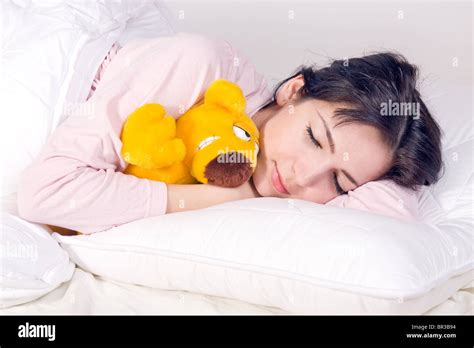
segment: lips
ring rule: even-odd
[[[276,162],[274,162],[274,166],[272,172],[272,183],[275,189],[279,192],[285,194],[289,194],[289,193],[285,187],[281,179],[281,177],[278,171],[277,167]]]

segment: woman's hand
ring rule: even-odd
[[[260,197],[251,180],[250,180],[240,186],[235,188],[228,188],[201,184],[183,185],[167,184],[167,189],[168,193],[167,198],[167,205],[166,214],[170,213],[198,209],[205,208],[214,205],[230,201]]]

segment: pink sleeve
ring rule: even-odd
[[[120,136],[123,123],[129,114],[141,105],[154,102],[164,105],[168,113],[176,118],[202,97],[209,84],[215,79],[224,78],[236,82],[247,74],[233,64],[234,53],[227,43],[198,35],[182,33],[174,36],[135,40],[124,46],[110,63],[91,98],[85,102],[68,108],[68,118],[55,130],[37,159],[23,172],[18,191],[18,209],[21,217],[31,221],[48,224],[88,233],[98,232],[128,222],[165,213],[167,204],[166,184],[123,174],[126,164],[120,156],[121,145]],[[248,90],[255,90],[254,84],[243,81],[246,86],[243,94],[249,94]]]
[[[388,216],[407,221],[415,221],[419,219],[418,200],[418,192],[410,189],[402,187],[389,180],[381,180],[367,183],[348,193],[337,197],[325,204],[328,205],[367,211]]]

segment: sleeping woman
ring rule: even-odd
[[[102,231],[135,220],[163,214],[202,208],[229,201],[265,196],[307,200],[314,203],[361,209],[405,219],[417,219],[417,190],[438,180],[442,166],[440,130],[416,89],[417,69],[398,54],[383,53],[336,61],[324,68],[302,67],[278,85],[273,93],[268,88],[266,82],[247,58],[225,41],[212,39],[195,34],[180,33],[173,36],[132,40],[122,47],[114,46],[116,54],[103,66],[87,101],[79,106],[54,132],[38,157],[22,174],[18,195],[19,216],[31,221],[87,233]],[[127,164],[121,156],[121,128],[128,115],[144,103],[161,103],[172,117],[177,118],[202,98],[211,81],[223,78],[241,86],[247,100],[247,111],[260,131],[260,149],[254,174],[248,182],[236,188],[226,188],[209,185],[173,185],[123,174]],[[411,111],[402,115],[399,110]]]

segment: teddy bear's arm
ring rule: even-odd
[[[176,137],[176,121],[171,117],[166,115],[164,108],[158,104],[145,104],[136,110],[129,116],[124,125],[121,138],[123,145],[121,152],[126,162],[138,166],[148,169],[162,168],[183,160],[186,153],[186,149],[182,140]]]

